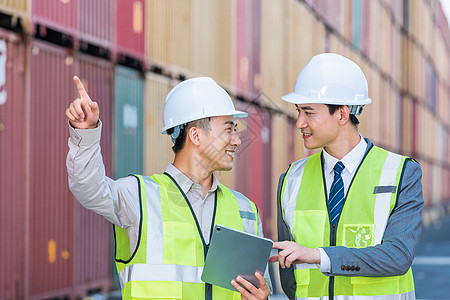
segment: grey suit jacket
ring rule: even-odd
[[[388,220],[381,244],[365,248],[349,248],[341,246],[323,247],[331,262],[331,273],[324,274],[330,276],[356,276],[379,277],[396,276],[405,274],[411,266],[419,240],[422,228],[422,220],[421,213],[424,204],[421,179],[422,173],[419,163],[408,159],[404,166],[399,188],[397,202]],[[296,285],[292,268],[287,270],[279,268],[283,290],[290,299],[294,299]],[[280,176],[278,199],[278,241],[289,240],[289,230],[282,219],[280,202],[281,196],[281,184],[285,174]],[[358,270],[350,271],[342,270],[341,266],[356,266]],[[367,138],[367,150],[373,145]]]

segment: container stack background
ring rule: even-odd
[[[439,0],[335,0],[331,1],[319,0],[164,0],[0,0],[0,299],[79,298],[98,291],[114,289],[111,226],[106,220],[80,206],[68,190],[66,164],[68,131],[65,109],[77,95],[71,76],[79,75],[92,99],[99,103],[103,127],[101,145],[107,175],[116,178],[133,173],[153,174],[163,172],[173,157],[170,138],[161,134],[163,100],[172,87],[183,80],[197,76],[211,76],[231,94],[237,108],[251,113],[249,117],[239,121],[242,142],[233,171],[217,173],[221,182],[245,194],[258,205],[266,236],[276,240],[276,194],[278,178],[290,163],[313,153],[304,149],[299,132],[295,127],[296,113],[293,107],[279,98],[293,89],[298,72],[316,54],[324,52],[339,53],[355,61],[366,75],[372,104],[368,105],[361,116],[360,132],[377,145],[417,159],[422,167],[425,205],[424,218],[425,226],[450,208],[450,30]]]

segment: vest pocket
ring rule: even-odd
[[[399,276],[383,277],[360,277],[351,277],[351,283],[353,286],[353,295],[367,296],[380,295],[385,295],[400,294],[400,283]]]
[[[322,247],[324,242],[324,228],[327,216],[327,212],[322,210],[303,210],[301,211],[295,211],[294,216],[294,237],[296,242],[306,247],[313,248]]]
[[[310,283],[310,269],[296,269],[294,271],[296,282],[296,292],[295,296],[298,297],[308,297],[308,287]]]
[[[193,225],[189,223],[177,222],[163,222],[163,234],[164,244],[163,248],[164,264],[176,264],[193,266],[197,266],[196,257],[197,250],[196,247],[196,240],[195,231]]]

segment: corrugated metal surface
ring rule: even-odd
[[[97,0],[93,1],[89,0],[77,0],[78,9],[77,18],[77,24],[80,39],[102,47],[111,48],[114,44],[115,32],[116,28],[115,26],[116,0]]]
[[[77,0],[62,0],[58,1],[54,0],[39,0],[37,1],[31,1],[32,5],[32,10],[31,17],[33,25],[39,24],[45,27],[48,27],[54,30],[69,34],[75,36],[77,32]]]
[[[268,219],[267,223],[269,228],[277,228],[277,207],[277,192],[279,176],[286,171],[289,165],[294,160],[290,160],[289,153],[289,149],[294,145],[290,145],[291,140],[292,140],[289,134],[289,128],[290,124],[285,116],[278,115],[274,115],[272,119],[272,131],[273,133],[271,137],[272,151],[273,154],[272,159],[271,197],[270,206],[270,210],[273,212]],[[272,238],[275,237],[275,233],[273,232]]]
[[[30,47],[30,111],[35,113],[30,114],[30,154],[28,170],[30,177],[30,232],[29,251],[30,259],[29,296],[33,299],[43,299],[73,295],[84,297],[90,289],[107,289],[111,284],[111,227],[105,219],[81,207],[76,201],[68,188],[65,161],[68,135],[67,120],[63,112],[71,101],[78,95],[71,78],[76,72],[85,84],[91,97],[99,102],[104,129],[102,133],[101,145],[107,174],[111,174],[112,133],[111,128],[112,92],[112,64],[83,55],[79,61],[66,49],[57,47],[43,42],[33,41]],[[53,122],[42,122],[42,115],[51,116]]]
[[[272,193],[272,179],[271,175],[272,147],[271,141],[272,135],[271,115],[265,111],[254,106],[245,106],[241,103],[237,103],[238,108],[249,113],[249,117],[245,118],[244,122],[245,129],[242,133],[241,138],[242,144],[237,150],[237,158],[235,164],[236,173],[235,182],[236,189],[251,199],[258,207],[263,223],[265,236],[273,237],[274,228],[271,228],[267,222],[269,221],[272,213],[271,209]]]
[[[111,226],[109,222],[101,216],[94,213],[86,209],[75,201],[74,214],[74,287],[78,296],[83,297],[88,290],[102,288],[106,291],[111,285],[112,264],[111,233]],[[78,75],[84,84],[91,98],[95,101],[99,103],[100,115],[103,124],[102,128],[101,143],[102,154],[107,176],[112,176],[112,93],[113,67],[110,62],[91,57],[86,55],[81,55],[77,61],[78,65]]]
[[[115,122],[114,126],[115,130],[114,161],[114,174],[115,178],[126,176],[132,173],[137,173],[141,174],[143,169],[143,102],[144,84],[143,80],[138,72],[129,68],[121,66],[117,66],[115,70],[115,88],[114,99]]]
[[[0,183],[0,240],[3,241],[0,248],[0,299],[20,299],[24,297],[25,250],[23,246],[25,237],[25,194],[24,190],[25,148],[26,143],[24,138],[25,130],[25,105],[24,96],[25,74],[25,47],[17,35],[0,30],[0,72],[6,75],[0,79]]]
[[[116,16],[116,35],[117,51],[122,54],[129,55],[142,60],[145,61],[145,1],[143,0],[122,1],[118,0],[116,3],[117,18]]]
[[[197,0],[179,1],[174,0],[164,1],[152,0],[147,2],[146,35],[146,51],[149,61],[184,74],[190,72],[212,77],[220,84],[230,86],[232,82],[232,73],[233,63],[232,59],[233,35],[232,31],[233,13],[233,0],[217,1]]]
[[[67,121],[64,112],[71,100],[75,99],[75,91],[71,77],[74,73],[73,59],[69,53],[60,48],[35,41],[31,45],[30,68],[30,100],[31,112],[29,121],[30,131],[30,152],[31,157],[28,171],[31,179],[30,210],[30,250],[30,295],[36,297],[48,297],[49,293],[55,293],[62,295],[72,287],[74,270],[74,219],[73,212],[74,200],[68,188],[65,160],[67,153],[67,142],[68,136]],[[43,120],[51,118],[51,122]]]
[[[20,18],[23,23],[26,27],[28,27],[29,19],[29,0],[0,0],[0,11],[5,14]]]
[[[231,85],[232,81],[232,69],[233,65],[232,56],[233,39],[232,41],[233,1],[229,0],[216,1],[202,0],[195,0],[193,7],[193,12],[191,17],[193,22],[193,42],[194,47],[193,56],[193,72],[213,77],[218,83]],[[258,43],[258,39],[252,42]],[[253,21],[258,22],[258,20]]]
[[[171,141],[170,136],[161,134],[161,129],[163,126],[162,114],[166,97],[173,85],[167,77],[160,76],[149,73],[146,76],[145,86],[144,121],[144,174],[148,174],[163,173],[167,167],[168,163],[173,162],[174,154],[171,148],[173,144]]]
[[[261,25],[261,89],[271,106],[275,107],[279,110],[291,116],[295,116],[295,112],[292,104],[281,100],[281,96],[294,86],[288,86],[289,80],[285,80],[287,67],[287,58],[284,54],[286,53],[286,47],[279,47],[284,43],[286,31],[285,22],[286,6],[270,0],[264,0],[262,3],[262,20],[264,20]]]
[[[193,4],[193,0],[180,1],[172,0],[165,1],[149,0],[146,7],[147,12],[146,25],[147,34],[146,37],[147,55],[150,60],[165,64],[174,65],[187,70],[192,70],[193,44]]]
[[[260,77],[260,49],[259,45],[261,40],[261,2],[254,0],[249,1],[238,1],[235,5],[235,10],[236,20],[234,33],[236,41],[234,52],[236,57],[235,62],[235,86],[238,92],[249,98],[253,99],[259,95],[259,90],[261,86]]]

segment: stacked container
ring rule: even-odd
[[[25,294],[25,251],[24,247],[27,218],[28,217],[25,200],[26,192],[25,188],[26,152],[27,140],[24,139],[27,122],[25,104],[25,57],[26,47],[18,35],[0,30],[0,238],[2,242],[0,250],[0,299],[22,299]]]
[[[127,176],[134,173],[141,174],[143,169],[143,104],[144,82],[139,72],[129,68],[121,66],[116,66],[114,77],[115,97],[114,128],[115,132],[114,143],[114,164],[115,168],[114,173],[115,178]]]
[[[77,72],[86,85],[88,91],[102,109],[102,119],[106,128],[102,137],[101,144],[107,174],[111,174],[111,132],[110,128],[111,124],[111,67],[109,63],[84,57],[74,57],[69,50],[34,40],[30,46],[30,94],[33,100],[29,102],[30,120],[28,124],[30,135],[30,163],[28,173],[31,179],[30,183],[29,208],[30,215],[28,252],[26,256],[30,263],[29,278],[29,295],[38,298],[58,297],[62,295],[73,295],[84,296],[89,289],[108,289],[110,285],[111,270],[110,227],[105,219],[81,207],[73,197],[68,188],[65,162],[68,135],[67,120],[63,113],[68,105],[77,95],[71,75]],[[46,270],[46,276],[42,276],[42,270]]]

